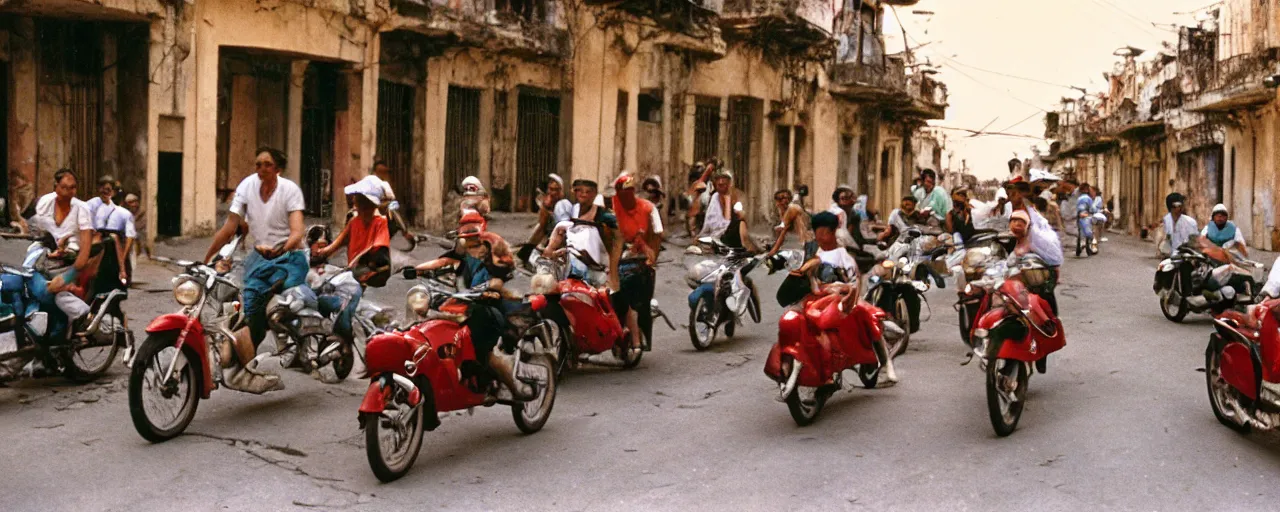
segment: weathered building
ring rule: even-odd
[[[389,164],[398,198],[411,219],[431,227],[443,223],[449,190],[470,174],[486,182],[500,210],[527,211],[547,173],[607,181],[623,169],[662,177],[672,191],[683,189],[686,171],[693,162],[718,155],[734,171],[756,217],[765,213],[773,190],[808,184],[820,203],[838,183],[849,183],[887,204],[902,193],[915,169],[911,138],[924,121],[944,116],[946,87],[927,74],[910,72],[910,55],[884,55],[882,4],[911,5],[915,0],[846,0],[843,4],[806,0],[238,0],[0,0],[0,75],[8,84],[0,103],[6,114],[4,191],[18,209],[52,188],[51,173],[64,166],[81,172],[83,196],[89,196],[95,177],[111,173],[149,200],[149,234],[196,235],[211,232],[228,194],[251,169],[258,146],[281,147],[290,158],[286,175],[302,185],[310,214],[329,217],[345,208],[340,187],[362,176],[379,160]]]

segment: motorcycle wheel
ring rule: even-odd
[[[554,370],[554,362],[544,355],[530,356],[523,364],[542,367],[547,375],[547,381],[538,391],[538,396],[532,401],[512,404],[512,416],[517,427],[525,434],[531,434],[541,430],[549,418],[553,408],[557,391]]]
[[[696,351],[704,351],[710,348],[716,333],[716,326],[713,318],[712,305],[712,300],[704,296],[698,298],[690,312],[688,327],[691,341]]]
[[[798,385],[786,398],[786,402],[789,411],[793,419],[798,426],[807,426],[811,424],[815,421],[822,409],[829,395],[820,392],[814,388],[805,388],[813,390],[813,400],[807,402],[800,397],[801,388]]]
[[[1220,423],[1241,434],[1247,434],[1251,432],[1251,425],[1238,416],[1235,404],[1241,400],[1240,394],[1229,385],[1222,376],[1221,369],[1221,352],[1210,346],[1206,352],[1205,371],[1207,388],[1209,399],[1214,415]]]
[[[290,362],[295,364],[304,373],[309,374],[320,369],[315,362],[322,350],[326,347],[328,339],[327,333],[310,333],[303,335],[300,341],[290,353],[294,355],[294,361]],[[282,353],[281,360],[281,365],[286,367],[284,357]]]
[[[736,331],[736,319],[734,320],[730,320],[724,324],[724,332],[727,338],[732,339]]]
[[[202,375],[200,360],[194,349],[188,347],[174,348],[177,338],[176,331],[149,335],[140,347],[130,374],[128,393],[130,416],[137,432],[145,439],[154,443],[166,441],[181,434],[187,427],[195,415],[201,395]],[[176,366],[169,382],[160,382],[171,363]],[[166,415],[161,408],[172,412]]]
[[[958,317],[958,322],[961,340],[967,346],[972,346],[971,337],[971,328],[968,311],[968,306],[963,304],[957,309]]]
[[[408,395],[399,390],[393,393],[392,405],[396,414],[394,418],[386,416],[387,411],[380,413],[361,413],[360,423],[365,430],[367,459],[374,474],[381,482],[391,482],[405,475],[413,465],[419,453],[423,439],[425,407],[410,408],[404,401]],[[433,392],[429,384],[423,379],[416,379],[415,383],[419,385],[421,393],[425,394]],[[401,424],[397,424],[402,417],[405,421]],[[390,452],[384,452],[385,447]]]
[[[903,336],[898,340],[894,342],[887,347],[890,357],[895,358],[905,353],[909,343],[911,334],[910,323],[911,318],[910,311],[907,302],[904,297],[899,296],[894,303],[893,313],[892,316],[894,320],[903,331]]]
[[[571,360],[574,356],[571,345],[572,341],[568,335],[568,330],[558,322],[550,322],[554,327],[551,339],[546,341],[548,345],[554,347],[556,353],[555,370],[555,375],[558,377],[564,374],[567,369],[571,366]]]
[[[1047,373],[1047,361],[1048,355],[1034,362],[1037,373],[1044,375],[1043,374]]]
[[[107,371],[111,366],[118,350],[123,341],[123,327],[119,320],[112,316],[108,315],[102,319],[98,335],[74,340],[67,358],[65,372],[66,377],[74,382],[83,383],[92,381]]]
[[[863,364],[857,366],[857,374],[865,389],[873,389],[877,386],[880,369],[879,365]]]
[[[1029,373],[1026,365],[1019,361],[1003,359],[992,359],[988,365],[986,382],[988,411],[990,420],[996,434],[1002,438],[1013,433],[1017,426],[1025,403],[1027,387],[1029,382]],[[1013,378],[1016,386],[1012,393],[1012,397],[1001,391],[998,380],[1002,378]]]
[[[349,376],[353,369],[354,365],[355,351],[354,344],[348,344],[348,346],[341,348],[342,354],[338,359],[332,362],[333,369],[338,381],[343,381]],[[344,340],[342,343],[346,343]]]
[[[643,356],[644,350],[632,350],[630,346],[631,335],[629,331],[624,331],[624,335],[614,347],[614,354],[622,363],[623,369],[633,369],[639,364]]]
[[[1175,274],[1170,288],[1160,297],[1161,303],[1160,303],[1162,314],[1169,320],[1176,323],[1181,323],[1186,316],[1189,308],[1185,298],[1177,290],[1181,289],[1181,279],[1180,275]],[[1172,297],[1176,297],[1176,304],[1173,302]]]

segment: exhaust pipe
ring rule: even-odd
[[[785,402],[786,398],[794,391],[797,385],[799,375],[803,366],[803,364],[799,361],[793,360],[792,365],[792,370],[786,382],[779,385],[779,394],[776,400],[780,402]]]

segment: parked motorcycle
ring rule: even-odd
[[[1216,315],[1229,309],[1254,303],[1265,278],[1265,270],[1263,264],[1247,260],[1233,259],[1225,250],[1196,240],[1192,240],[1176,249],[1171,256],[1160,263],[1157,269],[1153,289],[1159,298],[1162,314],[1172,322],[1181,322],[1189,312],[1202,313],[1207,311]]]
[[[828,399],[842,387],[842,371],[854,370],[865,388],[876,388],[881,367],[888,362],[877,355],[873,342],[882,338],[887,314],[871,304],[857,304],[858,290],[852,290],[842,294],[810,295],[804,299],[800,311],[788,309],[779,320],[778,340],[771,349],[763,372],[778,384],[778,401],[785,402],[794,421],[802,427],[814,422]],[[859,261],[862,273],[869,269],[871,261]],[[827,338],[825,344],[818,336],[823,332]],[[886,347],[884,358],[893,357]]]
[[[424,430],[434,430],[441,424],[436,414],[497,404],[511,406],[513,420],[523,433],[534,433],[541,429],[549,418],[556,396],[554,336],[558,329],[551,321],[523,315],[509,315],[508,320],[527,324],[515,349],[513,367],[516,378],[533,386],[537,396],[529,401],[517,400],[477,358],[488,355],[475,353],[468,327],[464,325],[469,302],[480,300],[485,289],[481,287],[455,293],[434,283],[442,274],[436,273],[407,293],[407,308],[419,319],[405,329],[374,336],[369,342],[366,356],[370,386],[359,407],[359,422],[366,435],[367,458],[375,475],[381,481],[392,481],[406,474],[416,459],[421,446]],[[546,300],[536,295],[529,298],[534,313],[546,306]],[[405,270],[406,279],[417,275],[412,268]]]
[[[1205,353],[1206,384],[1211,406],[1215,416],[1223,425],[1242,433],[1248,433],[1255,428],[1266,431],[1280,427],[1280,320],[1276,319],[1280,311],[1280,300],[1269,299],[1260,304],[1248,306],[1244,312],[1233,310],[1224,311],[1215,318],[1215,332],[1211,334]]]
[[[987,403],[990,421],[998,437],[1008,436],[1015,430],[1025,405],[1032,365],[1041,373],[1047,372],[1047,355],[1062,349],[1066,344],[1063,326],[1047,302],[1033,291],[1046,283],[1052,273],[1042,259],[1034,255],[1026,255],[993,265],[986,270],[983,277],[968,284],[986,290],[971,337],[972,345],[971,360],[975,354],[980,362],[979,366],[986,374]]]
[[[756,324],[761,321],[761,310],[755,285],[743,279],[762,259],[758,256],[752,256],[746,249],[732,248],[713,238],[702,238],[699,242],[710,247],[713,253],[724,257],[719,262],[708,259],[699,261],[690,267],[686,275],[686,282],[693,289],[688,297],[690,309],[688,326],[691,342],[696,350],[705,351],[711,346],[719,329],[723,327],[725,335],[731,338],[743,317],[749,315]],[[698,246],[690,246],[688,254],[695,255],[703,254]]]
[[[945,288],[945,280],[933,267],[935,260],[946,255],[949,249],[950,235],[927,234],[917,228],[912,228],[900,236],[885,252],[883,260],[872,269],[868,281],[869,285],[866,294],[866,300],[885,311],[894,322],[903,327],[907,334],[893,343],[890,350],[894,357],[905,352],[910,340],[910,335],[920,329],[922,303],[927,305],[925,294],[930,288],[929,279],[940,288]]]
[[[38,361],[45,371],[59,373],[76,382],[90,382],[109,370],[119,348],[125,348],[124,363],[129,364],[134,347],[133,334],[122,325],[125,317],[121,307],[128,296],[127,291],[117,286],[108,285],[118,277],[99,274],[80,283],[85,287],[84,297],[90,308],[83,332],[74,332],[65,315],[54,303],[54,295],[47,291],[48,283],[65,268],[56,268],[47,255],[58,247],[51,235],[7,235],[3,237],[30,241],[21,268],[0,264],[0,333],[12,332],[16,340],[16,351],[0,354],[0,365],[10,362]],[[104,264],[115,260],[116,251],[109,243],[98,248],[103,252]],[[63,326],[56,340],[51,330],[54,325]],[[104,293],[94,290],[112,288]]]

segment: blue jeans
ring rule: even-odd
[[[255,251],[251,251],[246,259],[242,291],[242,304],[252,339],[256,347],[265,337],[267,329],[266,306],[271,297],[270,289],[277,281],[284,280],[283,289],[305,285],[308,268],[308,261],[303,251],[292,251],[270,260],[264,258]]]
[[[349,341],[355,339],[352,324],[353,318],[363,294],[363,288],[354,286],[350,296],[341,292],[321,295],[318,299],[321,314],[327,317],[338,312],[334,322],[334,333]]]

